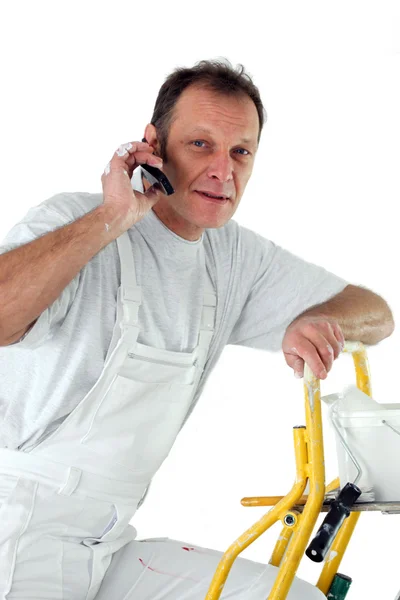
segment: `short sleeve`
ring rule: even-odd
[[[60,214],[55,210],[42,204],[29,210],[25,217],[12,228],[0,244],[0,254],[3,254],[42,236],[61,227],[69,222],[65,215]],[[76,277],[72,280],[57,299],[48,308],[43,311],[31,328],[22,338],[10,345],[26,348],[35,348],[45,341],[52,334],[52,329],[63,322],[74,300],[80,279],[80,272]]]
[[[243,301],[243,308],[230,336],[228,344],[245,346],[265,350],[280,351],[286,329],[293,320],[308,309],[324,302],[341,292],[349,284],[345,280],[316,265],[302,259],[257,234],[253,234],[251,259],[242,261],[241,268],[243,286],[247,294]],[[252,282],[246,284],[252,275]]]

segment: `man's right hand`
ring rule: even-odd
[[[124,229],[128,229],[143,218],[163,195],[161,188],[156,185],[151,186],[144,194],[132,189],[131,179],[134,169],[141,164],[148,164],[160,168],[163,164],[161,158],[154,156],[154,148],[145,142],[130,142],[119,147],[106,167],[101,179],[103,188],[103,202],[104,206],[111,208],[114,213],[123,219]]]

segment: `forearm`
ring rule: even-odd
[[[346,340],[360,341],[368,345],[374,345],[392,334],[394,329],[394,324],[392,312],[385,300],[369,290],[352,285],[348,285],[343,291],[326,302],[311,308],[298,317],[311,316],[327,317],[335,319],[341,328]]]
[[[88,261],[104,247],[121,234],[119,217],[102,205],[74,222],[49,233],[29,243],[19,247],[0,256],[0,345],[8,345],[19,339],[44,310],[53,303]]]

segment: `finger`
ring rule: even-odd
[[[113,159],[107,165],[104,171],[104,175],[108,175],[111,169],[115,170],[122,169],[127,172],[127,175],[131,178],[134,170],[138,165],[143,164],[148,164],[158,168],[162,168],[163,164],[162,160],[160,158],[146,152],[141,152],[139,151],[132,155],[130,155],[126,158],[119,158],[114,155]]]
[[[318,348],[325,365],[328,371],[332,368],[333,363],[335,359],[339,356],[341,347],[333,332],[332,328],[329,324],[322,332],[319,332],[321,336],[321,344]]]
[[[132,177],[133,172],[138,166],[147,164],[156,168],[161,169],[163,165],[161,159],[150,154],[141,152],[137,152],[134,157],[130,157],[127,162],[127,166],[130,173],[130,177]]]
[[[146,205],[150,204],[150,207],[154,206],[160,199],[164,194],[161,186],[158,182],[149,187],[146,192],[142,193],[135,190],[135,195],[139,200],[142,199],[146,201]]]
[[[132,167],[136,164],[144,164],[146,163],[153,166],[157,166],[159,168],[163,167],[163,162],[161,158],[149,153],[145,151],[139,151],[125,159],[125,163],[130,167]]]
[[[301,357],[290,354],[284,352],[284,357],[286,362],[289,367],[293,369],[294,374],[295,378],[301,379],[304,375],[304,369],[305,365],[304,361]]]
[[[294,376],[299,379],[303,377],[304,376],[304,372],[305,364],[303,359],[299,358],[297,358],[294,362],[293,368],[294,372]]]
[[[338,323],[334,323],[333,325],[332,323],[332,328],[334,335],[340,346],[340,348],[339,352],[342,352],[344,348],[345,344],[345,338],[341,328]]]
[[[330,340],[339,348],[330,326],[324,326],[321,331],[321,324],[309,323],[304,326],[301,332],[304,337],[302,338],[309,341],[315,348],[327,372],[329,372],[332,367],[334,359],[334,350],[329,340]],[[301,351],[302,347],[301,343],[297,343],[296,346],[299,351],[299,353],[302,357]]]
[[[146,142],[129,142],[119,146],[109,163],[105,167],[103,175],[105,176],[110,173],[111,169],[121,168],[126,170],[126,166],[128,166],[129,173],[128,174],[131,178],[136,159],[136,153],[143,152],[153,156],[154,148]],[[153,166],[158,166],[160,165],[155,156],[156,162],[152,163],[150,162],[147,164],[153,164]],[[159,157],[158,161],[162,161]]]
[[[155,203],[164,195],[165,195],[162,187],[160,183],[157,182],[149,187],[147,191],[143,193],[148,199]]]
[[[294,371],[295,376],[299,378],[303,376],[304,368],[304,362],[298,354],[297,348],[293,347],[288,351],[283,350],[284,357],[286,362],[288,366],[292,368]]]
[[[129,142],[120,145],[115,152],[114,157],[127,157],[128,153],[130,156],[136,152],[141,151],[154,152],[154,148],[146,142]]]
[[[308,365],[316,377],[321,379],[325,379],[327,375],[327,369],[317,348],[307,337],[303,337],[301,341],[296,344],[296,354],[289,352],[285,353],[285,357],[287,364],[293,368],[295,372],[300,373],[302,377],[304,374],[304,366],[299,372],[300,363],[296,362],[300,358]]]
[[[284,357],[286,362],[289,367],[293,369],[295,378],[302,378],[304,375],[305,362],[303,358],[297,354],[297,349],[292,349],[296,351],[295,355],[289,352],[284,352]],[[320,362],[320,372],[324,370],[324,366],[318,354]]]
[[[337,336],[335,332],[341,332],[340,328],[337,323],[326,322],[321,324],[315,326],[321,328],[321,332],[330,346],[331,350],[333,353],[333,360],[337,359],[339,355],[342,350],[342,345]]]

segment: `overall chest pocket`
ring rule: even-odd
[[[171,363],[161,357],[156,357],[137,356],[134,352],[130,352],[119,370],[119,375],[136,381],[148,383],[161,383],[190,385],[194,383],[197,361],[191,365],[187,365],[182,363]]]
[[[98,400],[90,426],[80,443],[91,448],[99,457],[103,457],[125,467],[142,478],[151,478],[167,456],[174,442],[189,408],[194,392],[194,383],[151,383],[144,381],[132,378],[132,370],[129,377],[124,376],[121,369],[104,395]]]

